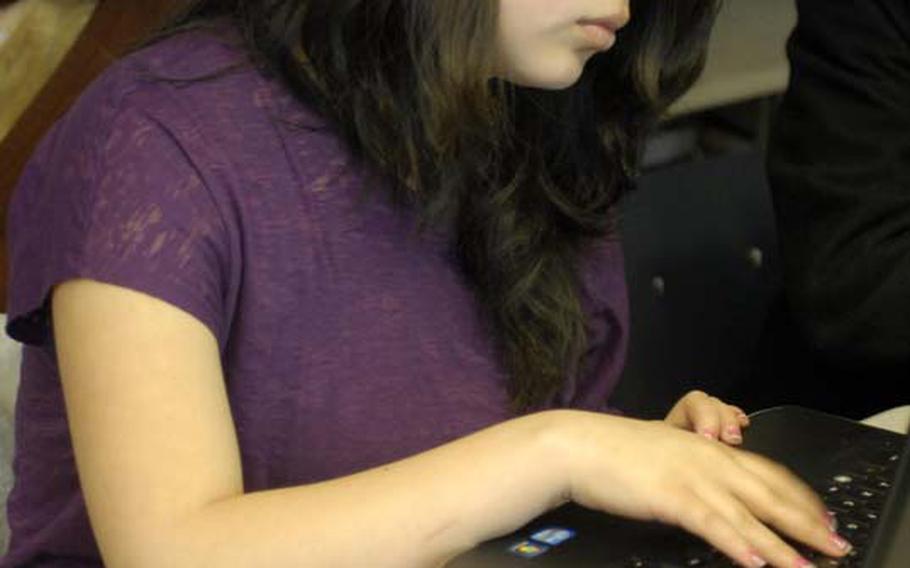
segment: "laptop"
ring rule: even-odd
[[[829,558],[802,545],[792,544],[819,568],[910,568],[910,443],[908,437],[843,418],[795,406],[782,406],[752,414],[743,447],[786,465],[814,488],[837,515],[840,533],[855,546],[849,557],[841,559]],[[514,533],[485,543],[451,561],[447,568],[697,568],[734,567],[734,563],[706,543],[679,528],[624,519],[569,504],[545,514]]]

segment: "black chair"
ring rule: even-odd
[[[621,224],[626,259],[631,313],[630,347],[623,379],[611,402],[635,416],[661,418],[677,399],[690,389],[701,389],[751,410],[751,401],[739,398],[745,382],[752,380],[752,368],[769,309],[781,292],[782,282],[773,209],[765,175],[763,156],[758,152],[729,155],[667,167],[642,176],[638,189],[624,202]]]

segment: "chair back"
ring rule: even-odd
[[[696,387],[719,397],[738,391],[738,382],[748,381],[767,313],[782,287],[774,214],[761,152],[739,153],[666,167],[644,175],[637,190],[624,202],[620,227],[624,244],[631,316],[630,345],[624,376],[612,403],[638,416],[662,417],[679,397]]]

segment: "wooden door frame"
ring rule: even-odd
[[[7,213],[10,196],[29,158],[46,132],[66,111],[86,87],[118,57],[157,29],[182,6],[187,0],[100,0],[90,20],[54,73],[0,144],[0,312],[7,309],[8,260],[6,236]]]

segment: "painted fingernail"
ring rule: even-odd
[[[815,565],[807,559],[801,557],[797,559],[796,566],[798,568],[815,568]]]
[[[835,513],[828,511],[824,517],[825,522],[829,528],[832,532],[836,532],[838,527],[838,521]]]
[[[838,535],[834,533],[831,538],[832,543],[840,550],[844,552],[848,552],[852,549],[852,545],[847,541]]]

